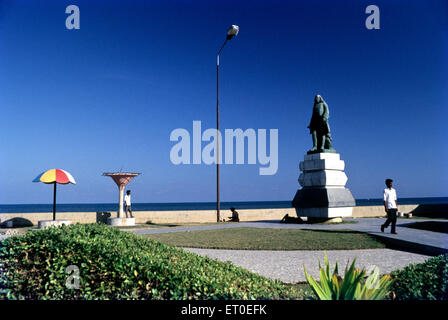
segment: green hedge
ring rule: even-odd
[[[444,254],[427,260],[426,262],[418,264],[412,264],[399,271],[393,271],[391,274],[394,280],[391,289],[396,294],[396,299],[403,300],[429,299],[430,300],[448,300],[448,254]]]
[[[228,263],[224,263],[194,254],[100,224],[81,225],[77,224],[27,233],[23,236],[10,237],[0,243],[0,298],[7,299],[287,299],[299,297],[299,291],[285,286],[278,281],[270,280]],[[80,271],[80,289],[70,289],[66,288],[66,280],[68,276],[65,272],[68,265],[77,265]]]

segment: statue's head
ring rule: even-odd
[[[315,104],[321,103],[324,102],[324,101],[321,95],[320,96],[319,94],[315,96]]]

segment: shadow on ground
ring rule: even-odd
[[[439,218],[448,219],[448,204],[426,204],[424,205],[419,205],[413,210],[410,212],[415,216],[433,218]]]
[[[448,222],[440,221],[424,221],[422,222],[417,222],[402,224],[398,225],[401,227],[404,227],[416,229],[429,231],[443,233],[447,234],[448,232]]]

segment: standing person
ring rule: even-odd
[[[130,213],[130,217],[133,218],[131,206],[131,191],[129,190],[128,189],[124,198],[125,204],[125,209],[126,217],[128,217],[128,212]]]
[[[387,214],[387,219],[385,223],[381,227],[381,231],[384,232],[384,229],[388,227],[391,222],[391,234],[397,234],[395,230],[397,218],[397,209],[398,211],[396,189],[392,188],[393,180],[387,178],[385,182],[387,187],[384,191],[384,202],[385,210]]]

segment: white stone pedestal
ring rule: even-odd
[[[351,217],[352,215],[352,207],[317,207],[313,208],[301,208],[300,211],[300,215],[302,216],[319,218],[320,217],[332,218],[337,217]]]
[[[329,224],[342,223],[342,217],[326,218],[318,218],[308,217],[307,219],[307,223],[311,223],[311,224],[315,223],[324,224]]]
[[[38,221],[38,229],[44,229],[49,227],[66,225],[70,225],[72,222],[69,220],[40,220],[42,221]]]
[[[316,218],[329,218],[347,217],[352,216],[352,209],[355,205],[355,201],[349,189],[344,187],[348,179],[344,171],[345,165],[344,161],[340,159],[340,155],[336,153],[316,153],[305,155],[304,161],[300,162],[299,167],[302,172],[299,177],[299,182],[302,187],[296,194],[292,203],[296,210],[297,216]]]
[[[135,224],[135,218],[108,218],[107,220],[107,224],[111,226],[134,226]]]

